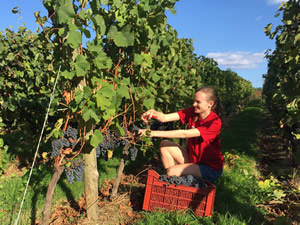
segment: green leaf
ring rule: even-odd
[[[84,34],[86,37],[87,38],[91,38],[91,34],[89,30],[85,29],[81,29],[81,30]]]
[[[114,39],[115,42],[118,47],[124,47],[133,46],[134,44],[134,33],[130,33],[131,27],[132,26],[128,25],[124,27],[121,32],[117,32],[117,33]]]
[[[101,3],[104,5],[108,5],[108,0],[101,0]]]
[[[96,16],[92,18],[92,20],[94,24],[94,25],[96,28],[96,30],[98,34],[103,36],[104,35],[106,31],[106,27],[104,18],[101,15],[97,14]]]
[[[82,111],[82,117],[86,123],[91,117],[91,110],[87,108],[89,107],[84,107]]]
[[[150,48],[150,52],[152,56],[155,56],[157,53],[159,49],[159,46],[155,44],[152,44]]]
[[[92,93],[90,87],[86,86],[84,86],[83,91],[83,96],[85,99],[89,99]]]
[[[143,53],[139,54],[135,54],[134,57],[134,62],[136,65],[140,65],[142,64],[144,66],[151,67],[152,65],[152,57],[150,53]]]
[[[112,64],[112,60],[109,58],[107,56],[104,52],[101,52],[93,61],[97,67],[98,69],[102,69],[111,68]]]
[[[100,90],[101,94],[107,97],[112,98],[113,95],[114,97],[115,93],[114,94],[115,91],[112,84],[107,83],[103,82],[102,82],[101,86],[102,84],[102,86]]]
[[[141,54],[134,54],[134,61],[135,65],[139,65],[142,64],[144,58],[143,57]]]
[[[68,32],[70,33],[68,34],[66,43],[71,45],[74,48],[78,48],[82,42],[82,37],[80,32],[78,31],[73,30]]]
[[[91,139],[91,142],[90,142],[93,147],[97,147],[103,140],[103,136],[101,132],[99,131],[101,130],[95,130],[93,135]]]
[[[97,124],[100,120],[98,116],[94,110],[90,110],[91,112],[90,113],[90,117],[94,119],[96,122]]]
[[[89,121],[91,118],[95,120],[97,122],[101,121],[100,120],[98,116],[97,115],[94,110],[87,108],[89,107],[84,107],[82,111],[82,118],[83,118],[85,122]]]
[[[154,96],[153,98],[147,99],[145,99],[143,103],[144,103],[144,105],[147,109],[151,109],[154,108],[155,101]]]
[[[300,33],[298,33],[295,37],[294,42],[295,46],[296,44],[300,39]]]
[[[72,1],[70,0],[61,0],[57,2],[59,3],[57,9],[58,22],[61,23],[66,23],[70,21],[75,17],[75,13],[73,8],[72,5]]]
[[[116,26],[111,26],[107,34],[107,38],[110,39],[114,39],[118,32],[118,30]]]
[[[78,15],[80,19],[85,20],[85,16],[86,14],[84,10],[81,10]]]
[[[0,147],[2,148],[4,146],[4,142],[2,138],[0,138]]]
[[[276,17],[280,16],[280,12],[279,12],[274,15],[275,19]]]
[[[123,2],[124,1],[119,0],[115,0],[113,1],[115,6],[118,8],[122,6]]]
[[[21,10],[17,7],[19,6],[15,7],[12,9],[12,13],[15,14],[19,13],[20,11]]]
[[[155,72],[151,74],[151,77],[152,79],[155,83],[159,81],[161,77],[156,73]]]
[[[74,78],[73,77],[75,76],[75,71],[72,71],[70,72],[66,70],[62,72],[61,71],[61,75],[65,78],[70,80]]]
[[[274,25],[270,23],[269,25],[268,23],[268,26],[264,28],[264,32],[268,35],[270,35],[271,30],[273,26]]]
[[[103,93],[101,93],[100,89],[95,95],[97,107],[98,107],[102,110],[106,110],[111,104],[111,99],[103,95]]]
[[[149,54],[143,53],[142,54],[144,58],[147,63],[148,67],[151,67],[152,65],[152,56],[148,53]]]
[[[125,135],[125,131],[124,130],[120,125],[118,122],[115,124],[117,128],[118,129],[121,136],[124,136]]]
[[[129,90],[128,86],[124,85],[120,85],[122,86],[119,86],[118,90],[117,90],[119,95],[126,98],[126,99],[130,99]]]
[[[116,93],[112,98],[111,105],[115,108],[121,107],[120,106],[122,102],[122,97],[118,95],[120,94]]]
[[[112,116],[114,116],[116,114],[116,110],[114,106],[112,104],[111,107],[106,109],[104,116],[102,117],[106,120]]]
[[[78,55],[76,58],[76,65],[75,63],[76,75],[79,76],[83,76],[85,75],[85,71],[89,69],[90,68],[90,64],[89,63],[86,59],[86,57],[82,55]]]
[[[177,11],[175,9],[171,8],[172,9],[169,9],[172,14],[175,15],[177,14]]]
[[[83,92],[79,89],[81,88],[78,88],[75,93],[75,97],[74,97],[76,104],[78,104],[82,101],[83,97]]]

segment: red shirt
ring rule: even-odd
[[[221,151],[220,134],[222,123],[220,119],[212,110],[206,119],[202,120],[199,116],[199,118],[195,123],[194,120],[196,114],[193,107],[188,108],[177,112],[183,125],[188,122],[188,129],[197,128],[200,133],[199,137],[192,138],[188,138],[187,148],[189,152],[190,160],[191,163],[196,163],[205,164],[211,167],[217,171],[223,167],[224,163],[224,157]]]

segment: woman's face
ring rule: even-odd
[[[208,98],[207,94],[201,91],[200,91],[196,93],[194,97],[194,101],[193,106],[195,110],[195,113],[206,115],[204,114],[209,114],[214,103],[213,101],[209,101]]]

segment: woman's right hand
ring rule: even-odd
[[[144,123],[148,124],[148,123],[151,119],[152,118],[159,120],[157,121],[162,121],[163,119],[164,114],[161,112],[159,112],[153,109],[151,109],[142,114],[142,119],[144,122]]]

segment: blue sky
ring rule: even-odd
[[[221,69],[230,69],[236,72],[240,76],[250,81],[254,87],[262,87],[263,83],[262,75],[267,72],[267,62],[263,55],[266,50],[275,48],[275,41],[268,38],[264,33],[264,28],[267,24],[272,23],[276,26],[280,23],[280,17],[276,18],[274,17],[282,0],[181,0],[175,4],[177,15],[167,12],[168,22],[172,27],[176,29],[180,38],[190,38],[194,40],[195,53],[199,56],[201,55],[212,58],[217,61]],[[45,11],[42,4],[42,0],[6,0],[2,2],[0,10],[0,30],[2,31],[6,27],[13,26],[14,31],[25,22],[27,28],[33,31],[39,26],[35,24],[35,19],[33,13],[37,11],[42,11],[42,15],[46,15]],[[12,14],[11,9],[16,6],[19,6],[20,14]]]

